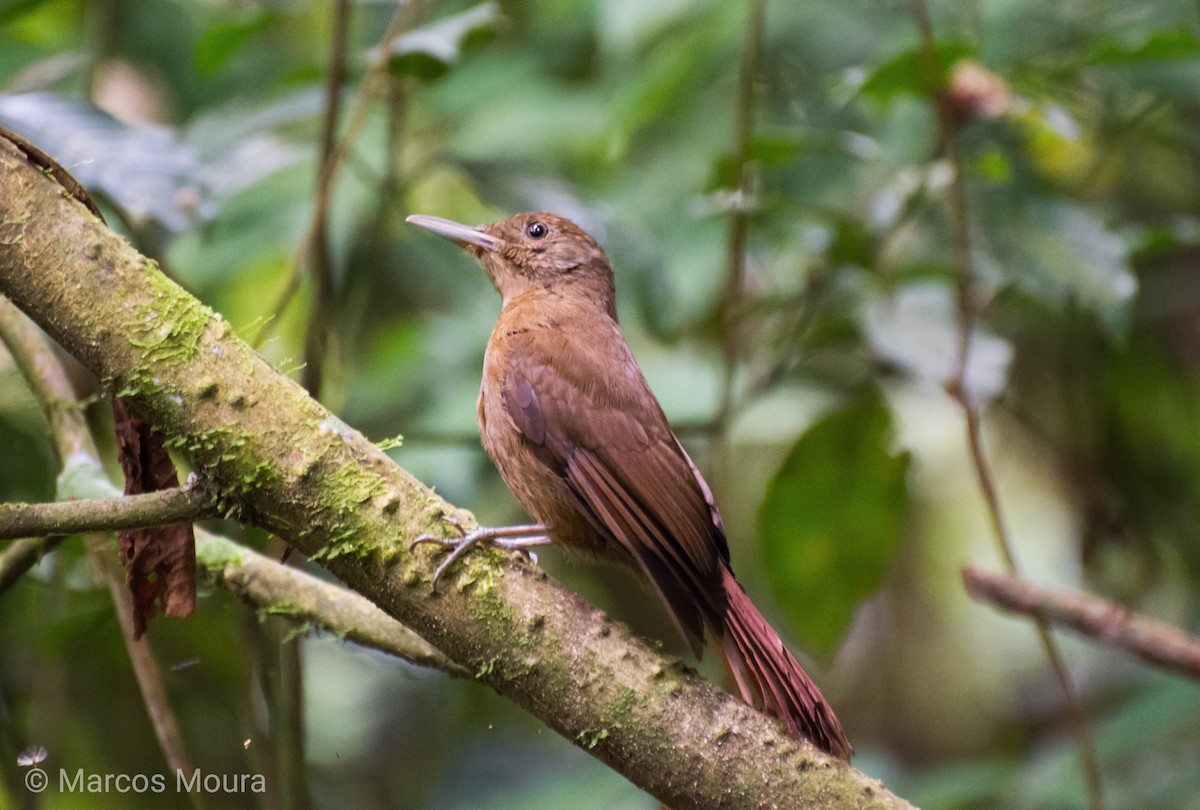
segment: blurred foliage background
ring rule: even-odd
[[[960,582],[961,565],[1001,566],[964,438],[963,412],[945,389],[956,373],[958,315],[950,182],[912,6],[900,2],[553,0],[350,2],[339,135],[347,145],[328,199],[327,277],[315,282],[304,246],[314,213],[336,4],[282,0],[9,0],[0,3],[0,121],[43,147],[99,196],[118,228],[286,371],[302,376],[320,363],[320,399],[376,441],[403,433],[395,460],[488,524],[522,518],[478,445],[473,411],[483,350],[499,304],[485,277],[461,251],[402,222],[414,211],[482,224],[521,210],[550,209],[573,217],[602,241],[615,264],[623,328],[662,404],[718,494],[740,579],[788,640],[805,655],[859,750],[855,763],[922,807],[1084,807],[1086,798],[1060,694],[1032,626],[968,601]],[[954,96],[978,318],[962,383],[983,412],[985,445],[1024,574],[1035,581],[1085,588],[1191,630],[1200,623],[1200,6],[1183,0],[991,1],[932,5],[933,32]],[[208,586],[192,619],[154,622],[149,633],[195,761],[207,773],[266,773],[269,796],[204,796],[206,807],[654,808],[652,799],[491,693],[322,635],[298,635]],[[15,761],[26,745],[46,746],[48,769],[147,774],[165,771],[104,589],[95,585],[77,541],[68,541],[0,598],[0,807],[163,807],[161,796],[29,795]],[[1200,808],[1200,692],[1194,684],[1064,636],[1112,807]],[[37,405],[7,358],[0,362],[0,490],[6,500],[51,500],[56,472]],[[683,655],[663,612],[632,576],[575,564],[548,550],[541,563],[608,610]],[[226,526],[246,543],[280,551],[257,532]],[[103,436],[104,405],[90,409]]]

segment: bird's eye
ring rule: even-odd
[[[526,226],[525,232],[529,238],[537,240],[544,238],[548,234],[549,230],[547,226],[541,222],[533,222]]]

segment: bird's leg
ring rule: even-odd
[[[453,527],[461,535],[456,538],[441,537],[431,534],[423,534],[413,541],[410,548],[427,543],[432,543],[451,549],[450,554],[440,563],[433,576],[433,585],[435,589],[441,576],[452,563],[474,546],[485,545],[519,552],[529,557],[536,565],[537,559],[530,547],[553,543],[545,526],[538,524],[531,524],[501,527],[480,527],[466,533],[459,521],[451,515],[442,515],[442,519]]]

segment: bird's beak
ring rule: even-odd
[[[464,247],[473,246],[489,251],[494,250],[502,244],[501,240],[477,228],[442,218],[424,215],[411,215],[406,218],[407,222],[414,224]]]

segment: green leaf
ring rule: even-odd
[[[445,74],[461,57],[463,51],[483,40],[489,39],[503,17],[497,2],[485,2],[459,14],[445,18],[425,27],[407,33],[397,38],[387,47],[385,55],[391,73],[412,75],[428,80],[435,79]]]
[[[877,394],[870,394],[822,418],[799,438],[768,487],[759,515],[759,533],[766,573],[778,600],[784,606],[809,649],[825,657],[835,651],[860,601],[878,589],[898,550],[907,503],[906,473],[910,456],[891,452],[892,421],[889,409]]]
[[[790,137],[782,136],[761,136],[753,139],[750,145],[750,157],[764,165],[773,166],[786,165],[792,163],[803,154],[809,145],[806,139],[799,137]]]
[[[828,261],[835,265],[850,265],[860,267],[869,267],[873,262],[877,246],[876,239],[865,223],[860,218],[837,216],[833,223],[834,227],[833,238],[827,252]]]
[[[770,167],[784,166],[795,162],[807,149],[808,143],[799,137],[773,136],[765,136],[754,139],[750,144],[748,155],[749,160],[760,165]],[[706,193],[721,189],[731,189],[739,187],[741,183],[741,173],[740,166],[733,154],[723,153],[714,160],[711,177],[705,187]]]
[[[211,76],[223,67],[237,50],[267,28],[279,18],[280,14],[274,11],[265,10],[245,19],[221,22],[206,30],[197,42],[195,50],[195,63],[200,76]]]
[[[1127,64],[1171,60],[1200,58],[1200,40],[1192,31],[1185,29],[1176,29],[1154,33],[1138,44],[1130,44],[1111,40],[1100,43],[1094,50],[1090,60],[1091,64]]]
[[[916,48],[901,53],[876,68],[861,85],[860,92],[881,101],[889,101],[902,95],[930,96],[932,91],[927,73],[924,49]],[[974,48],[963,42],[945,42],[937,47],[938,64],[944,80],[951,66],[961,59],[974,54]]]
[[[7,24],[48,4],[52,0],[8,0],[8,2],[0,2],[0,25]]]

